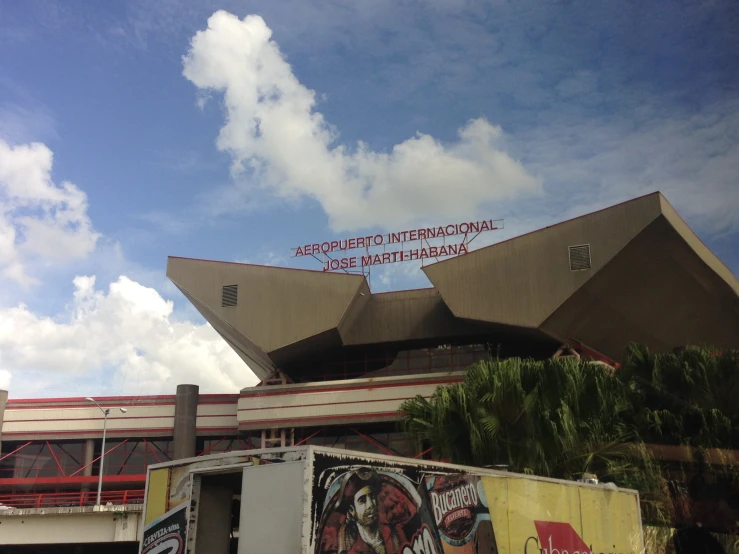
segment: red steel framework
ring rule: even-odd
[[[1,457],[1,461],[23,452],[24,448],[34,445],[41,446],[35,460],[41,459],[40,453],[45,450],[50,451],[47,460],[53,460],[58,474],[54,477],[0,478],[0,485],[14,489],[18,486],[26,490],[0,494],[0,506],[16,508],[36,508],[94,506],[96,501],[96,491],[60,491],[54,489],[72,484],[90,485],[97,481],[97,476],[84,476],[80,475],[89,464],[69,467],[62,464],[60,454],[55,449],[62,451],[64,445],[46,441],[29,441]],[[317,429],[299,429],[305,435],[295,442],[295,446],[310,444],[342,448],[395,456],[405,456],[419,458],[430,455],[432,448],[416,454],[417,449],[402,433],[362,431],[356,428],[338,429],[334,427],[322,427]],[[121,490],[103,490],[101,500],[103,504],[123,505],[143,503],[144,497],[145,467],[141,469],[141,473],[121,475],[127,466],[108,466],[104,480],[104,485],[124,487],[139,484],[138,488],[125,488]],[[203,439],[198,456],[236,451],[246,451],[259,448],[260,442],[257,436],[223,436]],[[144,444],[157,462],[169,460],[169,455],[155,447],[152,442],[145,439],[127,439],[111,446],[106,452],[106,456],[131,444]],[[27,485],[49,489],[48,492],[27,492]],[[98,455],[92,463],[99,461]],[[125,460],[131,458],[130,452]],[[34,468],[27,468],[29,473]]]
[[[64,493],[42,493],[20,494],[0,494],[0,505],[9,508],[26,508],[74,507],[95,506],[97,498],[97,492],[66,492]],[[101,492],[101,503],[117,505],[142,504],[144,500],[144,489],[130,490],[106,491]]]
[[[0,491],[6,491],[0,504],[19,506],[21,502],[31,502],[27,499],[43,495],[43,506],[64,505],[61,501],[73,497],[83,504],[72,502],[73,505],[87,505],[87,493],[71,492],[70,488],[94,487],[98,479],[97,468],[101,455],[97,454],[90,463],[84,464],[75,453],[75,448],[80,449],[84,442],[57,441],[25,441],[0,458]],[[114,489],[137,489],[144,484],[147,465],[171,460],[171,439],[129,438],[110,444],[105,453],[104,493],[119,494],[127,491]],[[414,456],[417,450],[402,433],[390,431],[378,432],[376,427],[355,427],[349,428],[328,427],[295,429],[295,446],[311,444],[399,456]],[[199,438],[197,456],[238,451],[246,451],[260,448],[261,442],[259,434],[246,434]],[[35,493],[28,493],[29,489],[35,489]]]
[[[28,441],[6,454],[0,457],[0,486],[15,481],[20,484],[19,480],[30,482],[52,478],[60,478],[59,483],[73,483],[75,477],[85,477],[84,470],[98,463],[101,457],[100,453],[85,465],[80,451],[84,446],[84,441],[71,441],[55,442],[47,441]],[[170,460],[171,441],[128,438],[120,441],[109,442],[105,453],[106,459],[104,481],[116,476],[144,474],[148,465]]]

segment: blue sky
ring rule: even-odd
[[[731,1],[630,2],[538,1],[339,1],[227,2],[165,0],[113,2],[0,1],[0,318],[0,383],[15,396],[168,392],[187,379],[212,392],[236,391],[254,379],[164,276],[167,254],[315,268],[311,260],[290,260],[290,248],[306,242],[478,217],[505,218],[506,229],[484,239],[497,240],[660,189],[692,227],[735,273],[739,273],[739,78],[739,8]],[[372,276],[374,291],[426,285],[418,266],[392,266]]]

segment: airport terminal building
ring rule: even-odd
[[[398,409],[403,401],[417,395],[430,396],[438,386],[463,380],[465,367],[480,359],[517,356],[544,358],[563,355],[583,356],[616,366],[627,343],[640,342],[657,352],[702,343],[723,348],[739,348],[739,283],[731,271],[701,242],[661,194],[656,193],[423,267],[432,288],[373,294],[364,275],[169,257],[167,276],[262,381],[233,394],[200,395],[196,386],[180,386],[176,395],[101,399],[101,406],[125,406],[129,412],[109,417],[103,488],[110,498],[142,499],[146,465],[166,460],[232,450],[310,444],[410,457],[433,456],[398,430]],[[20,505],[27,501],[41,507],[68,497],[83,505],[93,502],[101,450],[102,415],[83,398],[13,399],[0,397],[0,503]]]
[[[264,430],[314,430],[324,426],[346,427],[395,422],[400,401],[416,394],[429,395],[437,385],[461,379],[465,367],[482,358],[519,356],[545,358],[573,351],[615,365],[628,342],[639,342],[658,352],[686,345],[706,344],[726,348],[739,348],[739,282],[729,269],[700,241],[661,194],[655,193],[422,268],[433,288],[373,294],[364,275],[302,270],[170,257],[166,274],[260,378],[276,385],[244,389],[239,400],[239,430],[247,434]]]

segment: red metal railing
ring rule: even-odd
[[[17,494],[0,494],[0,505],[15,508],[38,508],[92,506],[96,504],[97,492],[88,492],[50,493]],[[105,505],[109,503],[116,505],[141,504],[144,500],[144,490],[124,490],[120,491],[103,491],[101,495],[101,504]]]

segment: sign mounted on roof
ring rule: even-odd
[[[469,253],[469,243],[481,233],[503,228],[503,219],[465,222],[441,226],[419,228],[406,231],[394,232],[307,244],[292,249],[293,257],[312,256],[321,262],[323,271],[364,272],[365,268],[377,265],[433,258],[437,259]],[[365,253],[355,256],[346,256],[347,251],[365,249]],[[449,237],[461,237],[456,240],[447,240]],[[340,253],[340,258],[334,253]]]

